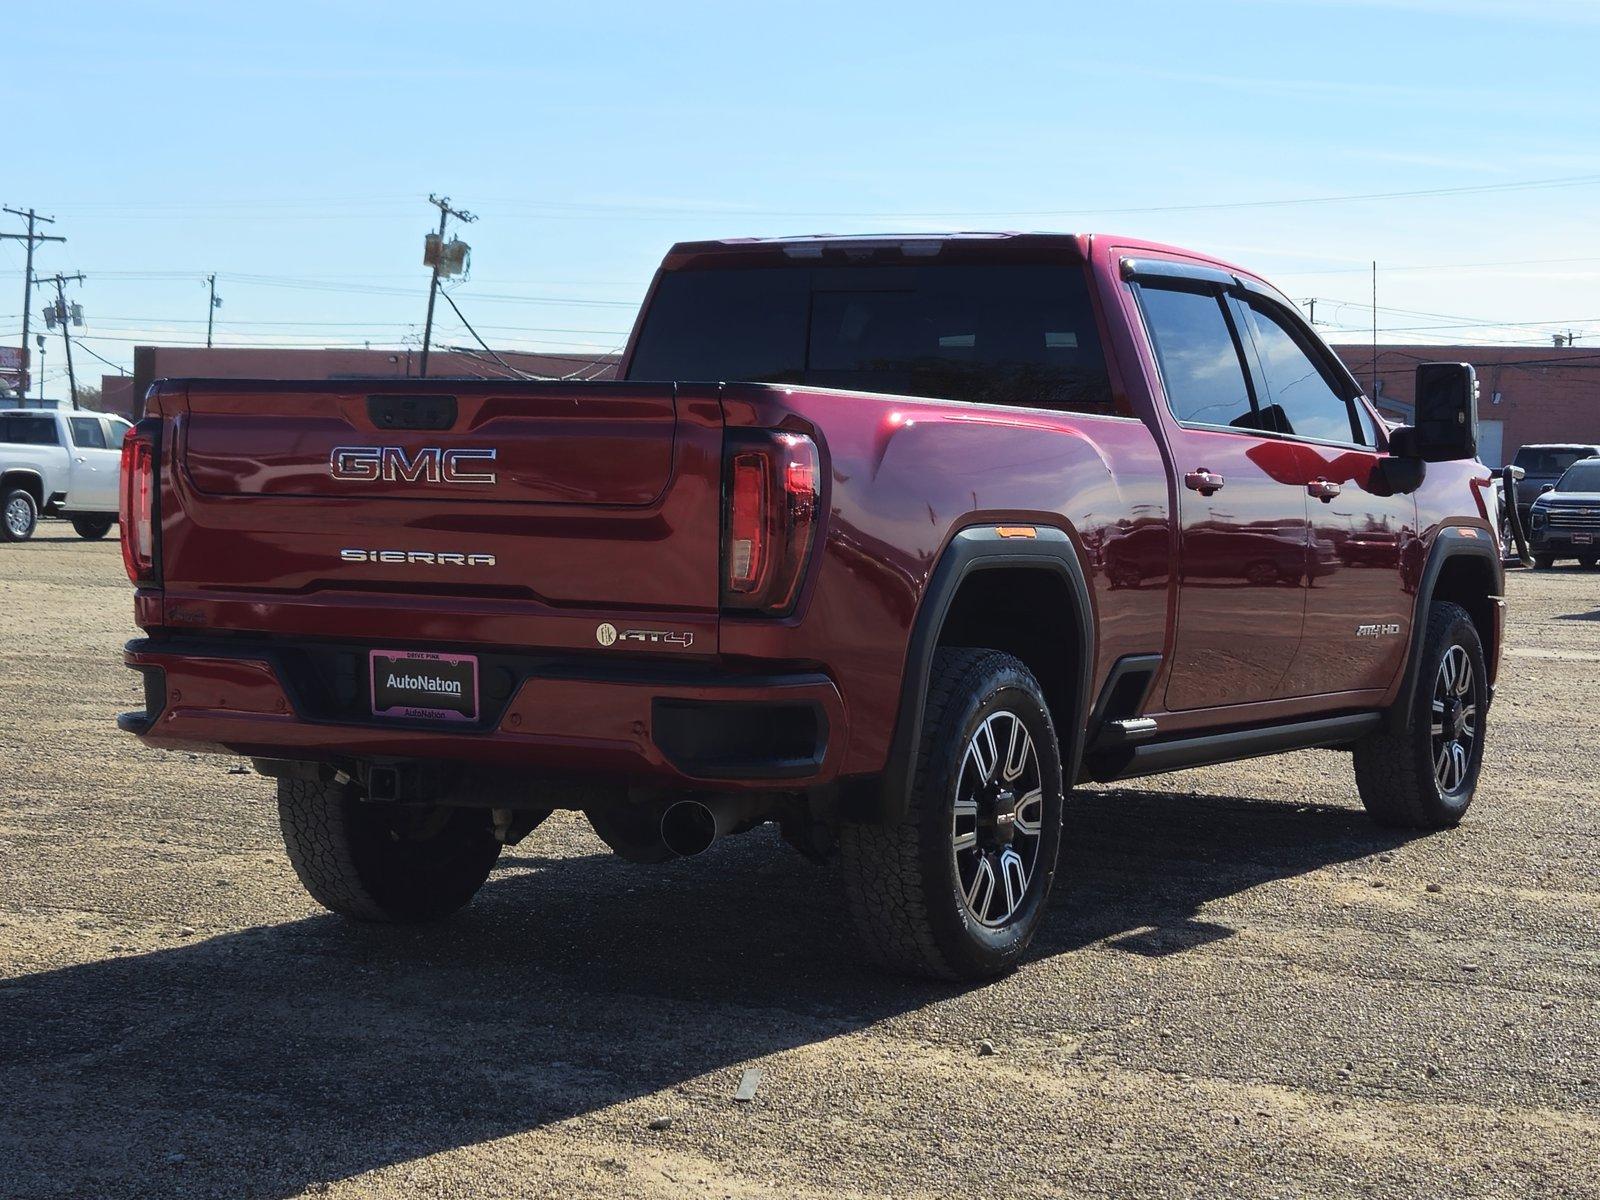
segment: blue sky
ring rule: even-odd
[[[1220,252],[1268,274],[1295,298],[1320,297],[1317,319],[1362,332],[1369,327],[1367,262],[1378,259],[1383,339],[1544,343],[1569,325],[1600,348],[1600,3],[1481,0],[1210,0],[1206,3],[733,4],[98,3],[82,0],[66,10],[20,5],[6,16],[13,71],[0,80],[3,111],[14,114],[0,202],[54,214],[69,243],[40,249],[39,270],[85,271],[86,346],[125,366],[134,340],[185,341],[204,333],[206,272],[220,274],[220,343],[397,345],[419,333],[427,285],[419,248],[437,191],[475,212],[472,277],[454,288],[456,302],[492,343],[528,349],[617,347],[658,257],[672,241],[702,237],[947,228],[1017,228],[1124,232]],[[0,241],[0,341],[13,342],[20,326],[21,246]],[[1426,197],[1244,207],[1199,207],[1418,190],[1489,189]],[[454,318],[440,321],[440,342],[467,340]]]

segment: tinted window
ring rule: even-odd
[[[649,307],[629,371],[629,378],[665,381],[720,381],[803,382],[806,324],[810,295],[808,270],[773,268],[732,271],[670,272],[661,278]]]
[[[55,418],[39,415],[24,415],[14,414],[0,417],[0,440],[14,443],[34,445],[60,445]]]
[[[1589,447],[1573,448],[1545,448],[1524,446],[1517,451],[1513,464],[1535,474],[1558,475],[1574,463],[1593,455],[1595,450]]]
[[[74,444],[83,448],[106,448],[107,444],[103,427],[99,418],[70,418],[71,434]]]
[[[1253,319],[1256,347],[1264,379],[1265,395],[1260,398],[1265,414],[1271,416],[1281,432],[1314,439],[1344,443],[1373,444],[1362,437],[1353,423],[1352,404],[1334,385],[1301,331],[1266,307],[1246,306]]]
[[[1253,429],[1258,425],[1236,345],[1219,299],[1213,293],[1145,286],[1139,289],[1140,301],[1160,367],[1169,406],[1179,421]]]
[[[865,266],[679,271],[664,276],[650,309],[628,374],[631,379],[782,382],[986,403],[1106,413],[1114,408],[1083,269],[1045,266]]]
[[[1585,461],[1568,468],[1560,479],[1556,487],[1557,492],[1600,492],[1600,461]]]

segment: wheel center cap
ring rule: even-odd
[[[993,818],[996,840],[1002,845],[1009,844],[1012,839],[1016,821],[1017,799],[1015,793],[1004,789],[997,789],[994,795],[993,806]]]

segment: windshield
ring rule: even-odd
[[[628,373],[631,380],[803,383],[836,388],[1092,413],[1115,411],[1083,267],[1047,265],[865,265],[854,267],[763,267],[675,271],[663,276],[651,302]]]
[[[1537,447],[1523,446],[1517,452],[1513,463],[1531,473],[1551,475],[1559,475],[1574,463],[1590,457],[1595,451],[1589,447]]]
[[[1600,459],[1591,459],[1571,466],[1561,477],[1556,487],[1557,492],[1577,492],[1600,493]]]

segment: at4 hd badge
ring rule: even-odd
[[[689,648],[693,645],[694,635],[692,631],[630,629],[620,630],[608,621],[597,626],[595,634],[597,642],[604,647],[609,647],[621,642]]]

